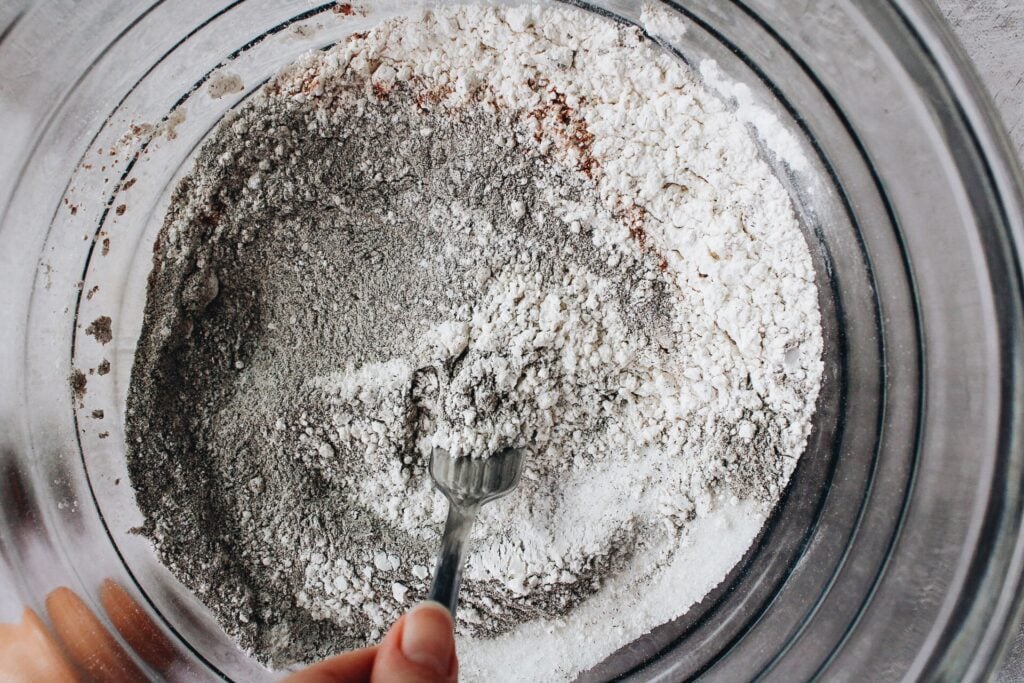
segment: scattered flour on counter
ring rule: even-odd
[[[633,28],[569,7],[528,5],[509,9],[470,5],[395,18],[285,69],[218,129],[175,194],[158,246],[129,401],[129,466],[149,535],[167,566],[211,607],[224,627],[260,660],[278,668],[375,641],[402,611],[426,594],[446,504],[424,471],[432,447],[478,458],[513,445],[527,450],[522,483],[513,495],[483,509],[467,562],[459,622],[461,671],[470,680],[568,680],[653,628],[684,613],[719,583],[752,543],[805,448],[822,374],[822,341],[813,266],[787,193],[760,155],[746,124],[754,124],[771,151],[800,171],[796,140],[708,63],[701,64],[704,81],[738,104],[734,113],[679,60]],[[644,9],[651,33],[678,41],[685,27],[662,10]]]

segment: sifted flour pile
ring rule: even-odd
[[[566,680],[700,600],[741,558],[783,489],[806,443],[821,376],[821,334],[811,260],[787,196],[745,127],[683,64],[633,29],[572,8],[467,6],[394,19],[287,69],[216,130],[177,189],[158,243],[128,405],[129,467],[148,534],[167,566],[211,608],[228,632],[266,664],[285,667],[374,641],[403,610],[425,595],[446,507],[423,468],[433,445],[478,458],[510,445],[527,449],[523,482],[513,495],[483,509],[468,562],[458,623],[462,672],[468,680]]]

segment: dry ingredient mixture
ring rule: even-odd
[[[787,481],[806,442],[821,377],[821,334],[811,260],[785,190],[762,159],[750,131],[685,65],[634,29],[572,8],[465,6],[392,19],[283,71],[219,127],[177,188],[157,246],[128,404],[129,469],[149,535],[166,565],[205,602],[232,636],[264,663],[279,668],[376,641],[396,616],[426,594],[446,506],[423,468],[432,446],[480,458],[508,445],[527,449],[523,482],[513,495],[483,509],[468,562],[458,624],[462,670],[467,680],[554,680],[572,677],[638,636],[683,612],[718,583],[746,550]]]

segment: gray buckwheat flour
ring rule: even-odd
[[[279,668],[374,642],[401,612],[426,595],[446,506],[423,468],[432,446],[479,458],[510,445],[527,449],[523,481],[513,495],[483,510],[468,560],[458,622],[461,670],[471,680],[566,680],[701,599],[744,554],[785,485],[806,443],[821,376],[821,334],[811,259],[786,195],[745,126],[681,63],[633,29],[572,8],[467,6],[396,18],[287,69],[216,129],[177,188],[158,242],[128,403],[129,467],[148,535],[165,564],[210,607],[225,629],[261,662]]]

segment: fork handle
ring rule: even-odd
[[[469,534],[478,511],[478,507],[463,507],[449,501],[449,508],[440,551],[435,568],[434,576],[429,599],[440,603],[448,608],[454,620],[461,581],[463,563],[468,544]]]

